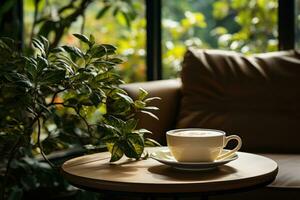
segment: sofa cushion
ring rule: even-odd
[[[279,170],[275,180],[267,187],[278,188],[291,188],[298,189],[300,194],[300,172],[299,174],[300,168],[300,155],[296,154],[260,154],[262,155],[272,159],[273,160],[277,162]]]
[[[292,199],[299,199],[300,193],[300,176],[299,172],[300,168],[300,155],[294,154],[260,154],[270,158],[277,162],[279,169],[278,174],[275,180],[269,185],[267,187],[254,189],[247,191],[240,191],[232,193],[225,194],[221,194],[214,196],[212,196],[208,199],[213,200],[237,200],[241,199],[245,200],[262,199],[270,199],[274,200],[287,199],[285,198]]]
[[[243,145],[242,150],[258,152],[300,153],[300,83],[300,55],[295,51],[286,51],[260,54],[249,57],[230,51],[214,50],[189,49],[185,55],[183,63],[181,76],[182,80],[182,98],[180,111],[177,123],[177,128],[194,127],[210,128],[223,130],[230,134],[237,134],[241,136],[243,140]]]
[[[237,191],[230,193],[224,194],[220,194],[209,196],[209,200],[257,200],[255,199],[262,200],[281,200],[285,199],[292,200],[298,200],[300,195],[300,190],[298,189],[290,188],[292,189],[285,189],[275,188],[265,187],[263,188],[254,189],[247,191]],[[197,200],[195,199],[183,199],[186,200]]]

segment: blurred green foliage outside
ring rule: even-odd
[[[202,48],[212,48],[232,50],[247,54],[257,53],[277,50],[277,16],[278,0],[166,0],[162,0],[163,5],[162,10],[162,16],[163,79],[178,77],[181,67],[181,62],[185,51],[188,46],[196,46]],[[74,21],[68,30],[64,31],[64,34],[60,42],[74,45],[75,40],[71,33],[78,32],[95,35],[97,42],[113,44],[118,47],[118,53],[125,57],[126,62],[120,67],[120,73],[126,82],[146,81],[146,65],[145,61],[146,53],[145,47],[146,41],[146,35],[145,4],[143,0],[132,0],[135,16],[131,19],[124,17],[121,12],[116,12],[112,9],[105,10],[107,3],[97,0],[90,3],[86,8],[85,14]],[[43,15],[55,18],[59,9],[70,2],[70,0],[48,0],[48,5],[41,3],[38,11]],[[37,0],[27,0],[25,3],[25,39],[29,40],[34,16],[34,2]],[[111,3],[122,3],[122,1],[117,1],[110,0]],[[47,2],[44,0],[39,0],[42,2]],[[67,10],[65,14],[69,14]]]
[[[196,46],[200,48],[232,50],[246,54],[261,53],[261,52],[276,51],[278,43],[277,36],[277,20],[278,0],[188,0],[184,1],[178,0],[163,0],[163,67],[163,74],[164,78],[178,77],[181,67],[181,63],[183,55],[186,50],[187,46]]]

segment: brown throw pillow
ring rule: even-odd
[[[192,48],[188,50],[185,55],[183,63],[181,76],[182,80],[182,97],[180,112],[177,123],[177,128],[192,127],[197,127],[219,129],[226,131],[228,135],[233,134],[237,134],[241,136],[243,140],[243,150],[258,152],[279,152],[300,153],[300,55],[295,51],[286,51],[260,54],[249,57],[231,51],[213,50],[205,50]]]

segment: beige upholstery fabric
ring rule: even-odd
[[[213,195],[209,197],[209,200],[298,200],[300,195],[300,190],[298,189],[287,189],[275,188],[263,187],[265,188],[261,188],[247,191],[240,191],[231,193],[223,194]],[[197,200],[196,199],[195,197],[193,200]],[[184,200],[188,200],[188,199],[186,199]]]
[[[213,196],[208,199],[213,200],[239,200],[268,199],[277,200],[288,199],[295,200],[300,199],[300,155],[296,154],[260,154],[270,158],[277,162],[279,167],[279,171],[275,181],[266,187],[242,192],[235,192],[231,194],[222,194]]]
[[[262,155],[270,158],[277,162],[279,169],[278,174],[275,180],[272,184],[269,185],[269,187],[280,188],[298,188],[300,191],[300,155],[298,154],[260,154]],[[299,198],[300,200],[300,195]]]
[[[182,98],[180,112],[176,128],[193,127],[220,129],[225,131],[229,134],[237,134],[241,136],[243,140],[243,145],[242,150],[254,152],[291,153],[300,153],[300,84],[300,55],[294,51],[279,52],[262,54],[251,57],[246,57],[235,52],[216,50],[189,49],[184,58],[182,73]]]

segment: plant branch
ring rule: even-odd
[[[80,114],[80,110],[76,111],[79,117],[83,120],[87,127],[88,131],[88,133],[91,133],[90,126],[86,119]]]
[[[61,7],[58,11],[59,14],[62,14],[65,10],[69,9],[74,8],[74,3],[76,0],[75,1],[71,0],[70,3],[65,6]]]
[[[38,141],[38,146],[40,150],[40,152],[45,161],[54,169],[56,169],[56,168],[53,163],[52,164],[50,160],[48,160],[48,159],[43,150],[43,149],[40,138],[41,134],[41,125],[40,121],[39,116],[35,116],[37,117],[38,131],[38,139],[37,137]]]
[[[64,88],[64,89],[56,91],[53,95],[51,102],[46,106],[53,104],[58,94],[62,92],[67,90],[69,88]]]
[[[54,102],[51,103],[46,106],[61,105],[64,107],[73,108],[77,114],[83,121],[85,124],[87,128],[89,133],[91,132],[90,127],[90,125],[84,117],[80,114],[80,110],[76,107],[75,106],[67,105],[63,103],[59,103],[58,101],[58,103]]]
[[[72,13],[68,16],[60,20],[58,28],[56,28],[55,32],[55,36],[54,40],[51,45],[53,47],[57,46],[63,35],[65,30],[69,28],[73,22],[77,20],[77,16],[78,17],[83,14],[85,10],[88,6],[93,0],[82,0],[82,1],[78,8]]]

